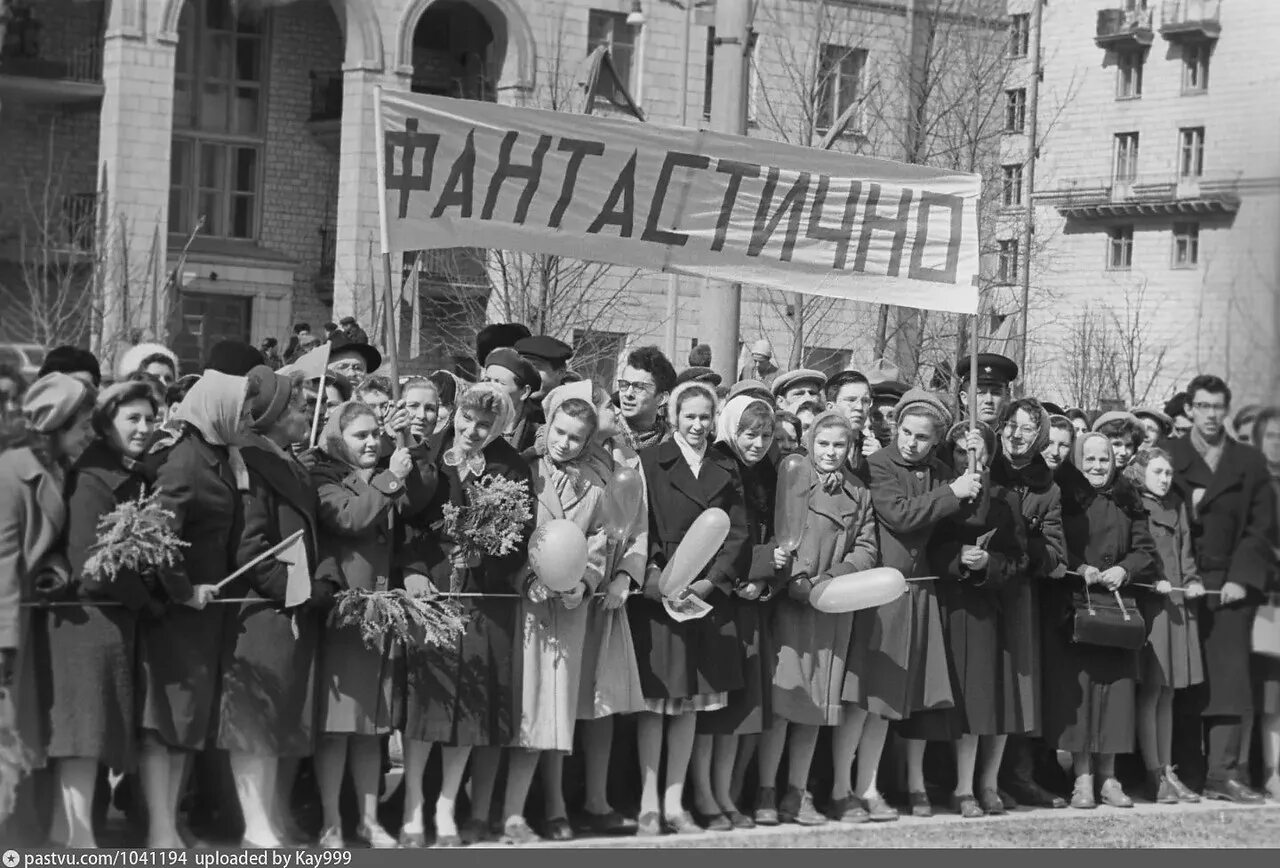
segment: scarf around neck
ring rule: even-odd
[[[454,415],[454,445],[446,451],[443,458],[445,465],[456,468],[460,481],[465,482],[469,475],[481,476],[486,468],[485,450],[500,437],[504,436],[504,432],[515,415],[515,408],[505,391],[499,385],[492,383],[478,383],[469,387],[459,399]],[[498,408],[488,434],[482,444],[472,452],[465,452],[457,438],[461,417],[461,405],[466,397],[477,393],[488,394],[495,397]]]
[[[1212,472],[1216,472],[1224,451],[1226,439],[1225,432],[1217,444],[1210,444],[1197,429],[1193,427],[1188,436],[1193,447],[1201,457]]]
[[[819,429],[839,427],[844,428],[849,437],[849,447],[852,452],[855,433],[852,425],[843,414],[835,410],[828,410],[816,417],[805,437],[805,445],[813,465],[815,482],[826,494],[833,494],[843,485],[844,477],[842,467],[829,472],[819,469],[814,456],[814,446]]]

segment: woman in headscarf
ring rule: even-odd
[[[99,519],[125,501],[136,500],[148,493],[153,478],[142,463],[157,421],[158,403],[148,383],[126,381],[109,387],[99,395],[92,419],[95,438],[73,466],[67,484],[67,555],[71,570],[71,589],[86,605],[81,608],[62,606],[48,614],[52,684],[50,757],[58,759],[63,811],[53,837],[69,846],[95,846],[90,811],[96,773],[100,764],[121,774],[134,771],[137,758],[137,727],[135,703],[135,654],[138,617],[156,618],[164,608],[151,594],[155,576],[122,569],[113,580],[102,582],[83,573],[97,536]],[[57,833],[70,827],[65,839]]]
[[[647,707],[637,722],[638,750],[643,781],[638,834],[649,836],[661,834],[664,828],[681,835],[700,831],[682,804],[684,784],[696,730],[696,712],[726,708],[729,692],[744,687],[741,651],[733,624],[718,624],[706,617],[677,622],[663,607],[659,576],[697,518],[712,507],[727,512],[731,525],[726,539],[706,569],[689,586],[687,592],[715,606],[727,600],[737,578],[736,562],[748,539],[742,485],[734,459],[710,449],[716,408],[716,394],[704,383],[690,381],[675,387],[666,406],[674,437],[639,451],[649,491],[649,561],[644,584],[645,599],[630,603],[628,610]],[[666,747],[665,793],[660,794],[657,781],[665,734]]]
[[[408,659],[407,717],[405,727],[405,799],[402,846],[423,846],[423,775],[433,744],[442,745],[442,786],[434,811],[437,846],[455,846],[463,842],[455,819],[455,803],[469,754],[475,749],[470,797],[473,814],[464,829],[468,842],[487,837],[489,811],[503,747],[514,739],[519,723],[513,660],[516,656],[517,592],[522,589],[531,521],[522,530],[513,552],[501,557],[482,556],[479,563],[468,563],[458,543],[441,533],[419,546],[416,560],[405,572],[424,574],[438,591],[494,597],[465,596],[458,599],[469,625],[455,646],[411,649]],[[527,464],[501,435],[516,411],[501,387],[487,383],[470,386],[457,402],[452,439],[445,442],[438,487],[423,520],[431,527],[442,527],[445,504],[466,507],[471,484],[493,475],[524,484],[532,501],[531,476]]]
[[[1255,699],[1254,708],[1259,717],[1264,775],[1263,787],[1273,800],[1280,800],[1280,659],[1253,654],[1250,661],[1253,674]],[[1277,525],[1274,538],[1280,540],[1280,407],[1267,407],[1259,412],[1254,423],[1251,441],[1262,453],[1266,461],[1272,484],[1273,497],[1278,506],[1276,511]],[[1275,551],[1273,561],[1273,567],[1267,588],[1273,604],[1280,601],[1280,551]],[[1247,738],[1243,741],[1242,752],[1247,751],[1251,740]]]
[[[228,751],[245,822],[244,847],[280,847],[287,842],[286,828],[295,828],[286,812],[297,760],[315,752],[316,654],[321,626],[317,611],[331,601],[336,584],[323,578],[312,580],[311,569],[317,562],[316,493],[308,472],[293,455],[292,448],[308,439],[310,424],[301,379],[276,374],[266,365],[250,370],[249,429],[242,452],[250,484],[241,497],[245,528],[238,544],[236,564],[246,564],[301,531],[296,544],[265,559],[225,588],[225,597],[250,600],[233,613],[235,639],[223,648],[223,683],[219,719],[218,748]],[[314,607],[286,608],[313,601]]]
[[[139,635],[142,699],[141,726],[144,736],[141,776],[149,814],[148,847],[164,849],[185,847],[177,829],[177,810],[190,757],[215,743],[222,648],[231,638],[231,614],[225,606],[205,607],[218,594],[215,585],[234,570],[239,533],[243,519],[241,496],[248,487],[247,471],[238,449],[244,430],[247,384],[245,378],[208,370],[194,385],[169,418],[180,432],[176,443],[165,442],[148,456],[148,465],[154,467],[160,505],[172,515],[168,522],[173,533],[188,544],[177,567],[160,571],[160,584],[170,607],[162,618],[140,625]]]
[[[773,670],[769,684],[774,721],[761,746],[760,791],[756,807],[756,820],[766,825],[788,822],[809,826],[826,824],[826,818],[815,809],[807,784],[820,727],[833,727],[833,778],[831,818],[848,822],[868,818],[860,798],[852,792],[851,769],[868,712],[844,701],[844,688],[855,613],[821,613],[809,603],[809,594],[819,581],[872,568],[878,560],[876,521],[868,489],[857,476],[845,470],[857,433],[844,413],[831,409],[818,416],[806,436],[805,448],[812,468],[802,535],[793,554],[776,547],[770,554],[770,565],[782,570],[785,587],[777,604],[773,628]],[[789,744],[788,788],[781,800],[775,798],[774,789],[784,738]]]
[[[382,443],[377,412],[356,400],[341,404],[329,414],[310,474],[316,488],[319,560],[315,579],[331,582],[342,590],[385,591],[401,585],[394,570],[399,519],[423,512],[433,493],[407,447],[399,447],[391,454],[385,470],[380,470]],[[394,848],[396,843],[377,820],[378,789],[381,758],[380,738],[400,726],[399,651],[390,637],[380,649],[365,644],[358,626],[346,625],[325,630],[319,654],[319,683],[323,702],[315,763],[324,815],[320,847],[339,850],[345,846],[339,800],[344,774],[349,768],[355,789],[359,816],[355,835],[375,848]]]
[[[1047,604],[1053,617],[1045,638],[1045,682],[1053,688],[1045,692],[1045,739],[1055,749],[1072,752],[1076,779],[1071,804],[1075,808],[1096,808],[1094,771],[1103,778],[1099,791],[1103,802],[1114,807],[1133,807],[1115,775],[1115,754],[1133,751],[1136,719],[1136,682],[1139,658],[1137,651],[1072,642],[1073,598],[1094,588],[1108,595],[1133,582],[1148,581],[1155,562],[1155,547],[1149,529],[1149,520],[1138,493],[1118,474],[1109,437],[1094,431],[1081,436],[1075,446],[1074,460],[1090,487],[1064,500],[1063,517],[1068,567],[1075,571],[1052,583]]]
[[[712,621],[735,631],[744,667],[744,688],[730,692],[726,708],[699,713],[692,766],[698,821],[712,832],[754,827],[754,821],[738,810],[731,793],[740,735],[743,741],[742,764],[750,761],[760,734],[772,727],[773,646],[770,637],[772,606],[763,606],[772,596],[769,584],[774,578],[773,512],[777,470],[768,457],[775,433],[774,412],[767,402],[757,397],[740,394],[727,402],[719,416],[716,441],[710,450],[735,462],[743,486],[747,541],[737,549],[731,591],[708,617]]]
[[[451,372],[444,370],[436,370],[428,378],[437,388],[439,402],[438,411],[433,433],[438,434],[450,434],[454,428],[454,416],[457,400],[460,393],[465,390],[466,384]]]
[[[1006,638],[1013,631],[1001,602],[1011,583],[1026,581],[1026,535],[1016,496],[987,479],[978,498],[959,514],[941,523],[928,544],[931,569],[938,576],[937,591],[942,615],[956,705],[947,715],[950,741],[954,741],[957,783],[951,802],[952,809],[966,819],[1007,812],[998,792],[997,776],[1009,732],[1025,732],[1029,722],[1006,703],[1003,666]],[[992,428],[977,421],[978,438],[970,436],[970,423],[961,422],[952,427],[947,438],[956,472],[964,473],[971,469],[983,475],[998,445]]]
[[[27,749],[34,769],[44,767],[49,740],[45,713],[50,691],[46,613],[20,604],[66,592],[70,574],[64,545],[69,521],[63,493],[69,469],[92,439],[93,388],[63,373],[49,373],[35,382],[25,394],[22,406],[26,428],[0,455],[0,690],[8,689],[18,741]],[[54,839],[78,846],[93,846],[86,792],[92,794],[98,764],[94,760],[64,764],[59,773],[64,802],[55,819]],[[6,824],[6,839],[20,825],[44,828],[35,817],[35,798],[25,787],[17,793],[17,812]]]
[[[598,421],[591,399],[590,383],[554,388],[541,403],[547,421],[535,447],[538,457],[532,469],[536,526],[561,518],[572,522],[581,530],[587,541],[586,570],[572,589],[553,592],[531,569],[525,581],[517,621],[522,633],[523,658],[518,732],[511,745],[503,815],[505,843],[524,844],[538,839],[524,817],[525,804],[535,769],[541,764],[547,837],[563,841],[573,838],[563,794],[563,759],[573,748],[587,619],[593,593],[604,583],[608,539],[604,522],[605,480],[587,457]]]

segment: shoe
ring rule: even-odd
[[[1074,786],[1070,806],[1079,809],[1093,809],[1097,807],[1093,784],[1093,775],[1085,774],[1077,777]]]
[[[986,812],[978,804],[978,800],[973,797],[973,793],[964,793],[966,794],[951,797],[951,810],[967,820],[974,820],[986,816]]]
[[[637,832],[637,822],[624,816],[615,810],[611,810],[603,814],[585,813],[586,823],[588,830],[595,834],[604,835],[627,834]]]
[[[1005,791],[1016,800],[1018,804],[1030,807],[1051,808],[1065,808],[1067,804],[1066,800],[1056,795],[1033,781],[1025,780],[1017,780],[1006,783]]]
[[[420,849],[426,847],[425,835],[422,831],[412,832],[406,831],[402,829],[399,834],[397,842],[400,849]]]
[[[986,815],[1005,815],[1009,810],[1005,802],[1001,797],[998,790],[988,789],[984,789],[978,794],[977,801],[980,808]]]
[[[754,822],[759,826],[771,827],[779,825],[780,821],[776,805],[776,792],[773,787],[759,788],[754,813]]]
[[[1266,781],[1264,785],[1264,792],[1273,800],[1280,801],[1280,773],[1275,769],[1270,769],[1266,771]]]
[[[1019,803],[1012,795],[1002,788],[998,788],[996,792],[1006,812],[1015,810],[1019,807]]]
[[[1134,804],[1131,798],[1125,793],[1121,784],[1115,777],[1105,779],[1100,788],[1100,794],[1102,802],[1109,806],[1117,808],[1133,808]]]
[[[725,814],[718,812],[711,814],[704,814],[700,812],[693,812],[693,818],[697,824],[703,829],[710,832],[728,832],[733,830],[733,825],[729,819]]]
[[[458,836],[463,844],[467,845],[489,841],[493,838],[488,824],[485,820],[473,817],[466,820],[458,827]]]
[[[1191,803],[1199,803],[1202,797],[1184,784],[1177,775],[1175,766],[1171,766],[1164,770],[1164,776],[1167,781],[1172,787],[1180,802]]]
[[[788,790],[778,808],[778,818],[783,823],[793,823],[807,827],[824,825],[828,822],[827,818],[818,812],[814,806],[811,794],[806,790],[801,790],[793,787]]]
[[[660,816],[657,812],[649,812],[641,814],[638,818],[636,833],[637,837],[659,837],[663,832],[662,824]]]
[[[564,817],[557,817],[545,821],[544,828],[544,837],[548,840],[558,842],[564,842],[573,840],[575,836],[571,825],[568,819]]]
[[[1239,804],[1262,804],[1265,800],[1264,796],[1235,779],[1230,779],[1223,782],[1206,782],[1203,794],[1204,798],[1211,800],[1221,800],[1233,802]]]
[[[318,845],[320,849],[346,849],[345,844],[340,826],[322,828],[319,838]]]
[[[730,811],[725,814],[733,829],[740,830],[755,829],[756,823],[749,817],[735,809]]]
[[[869,798],[862,800],[863,805],[867,811],[871,822],[884,822],[895,821],[899,819],[899,812],[885,801],[882,795],[878,792]]]
[[[863,805],[861,800],[855,796],[851,795],[837,799],[833,799],[829,805],[827,811],[828,818],[834,821],[851,824],[859,824],[869,822],[871,818],[867,810]]]
[[[393,849],[397,847],[397,841],[393,838],[377,823],[370,824],[362,823],[356,828],[356,837],[368,843],[372,849]]]
[[[1149,800],[1154,803],[1167,805],[1179,803],[1179,796],[1161,769],[1147,770],[1147,782],[1146,793]]]
[[[698,834],[703,830],[697,825],[689,812],[685,811],[676,815],[663,818],[663,825],[669,833],[679,835]]]
[[[500,839],[500,843],[519,846],[538,842],[543,839],[531,828],[523,817],[513,817],[505,822]]]
[[[932,804],[926,792],[913,791],[908,793],[912,816],[919,818],[928,818],[933,816]]]

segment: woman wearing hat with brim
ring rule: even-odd
[[[67,523],[64,488],[68,468],[91,441],[90,415],[93,407],[93,389],[78,379],[55,371],[40,378],[28,390],[22,403],[27,429],[0,456],[0,692],[7,690],[13,706],[17,738],[30,752],[33,769],[44,767],[47,747],[43,705],[49,689],[47,669],[37,668],[46,651],[45,613],[19,603],[64,591],[70,575],[63,544]],[[36,812],[34,793],[20,790],[17,799],[18,814],[6,822],[5,839],[23,825],[44,828],[33,816]]]

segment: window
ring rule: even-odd
[[[608,48],[616,71],[624,86],[632,87],[632,68],[638,30],[626,23],[627,13],[590,9],[589,13],[588,30],[588,54],[602,45]],[[602,104],[609,104],[608,96],[601,94],[598,98]],[[625,102],[619,94],[613,102],[621,106]]]
[[[1013,284],[1017,282],[1019,277],[1019,243],[1017,239],[999,240],[999,255],[997,281],[1002,284]]]
[[[1030,14],[1015,14],[1011,16],[1008,31],[1009,40],[1008,47],[1008,57],[1013,58],[1025,57],[1028,52],[1030,23]]]
[[[1133,226],[1122,226],[1109,229],[1107,268],[1114,270],[1126,270],[1132,268],[1133,250]]]
[[[1026,88],[1017,88],[1006,91],[1006,115],[1005,132],[1019,133],[1024,131],[1026,118]]]
[[[1210,44],[1206,42],[1188,42],[1183,45],[1183,62],[1182,89],[1183,93],[1193,93],[1206,92],[1208,85],[1210,50]]]
[[[706,36],[705,57],[705,76],[702,114],[705,119],[710,119],[711,110],[713,86],[715,36],[715,27],[708,27]]]
[[[1140,49],[1119,53],[1117,60],[1117,86],[1116,95],[1118,99],[1130,99],[1139,98],[1142,94],[1142,86],[1143,68],[1145,60],[1145,50]]]
[[[861,78],[867,55],[866,50],[828,44],[823,46],[822,53],[816,123],[817,130],[827,131],[859,97],[861,88]],[[851,122],[850,126],[856,129],[859,125]]]
[[[1203,175],[1204,152],[1204,138],[1205,132],[1204,127],[1180,128],[1179,177],[1184,178],[1199,178]]]
[[[1196,266],[1198,262],[1199,232],[1199,223],[1174,223],[1173,228],[1173,268],[1191,268]]]
[[[1132,183],[1137,175],[1139,134],[1135,132],[1115,134],[1115,162],[1113,178],[1113,183]]]
[[[1022,203],[1022,186],[1023,168],[1021,164],[1003,165],[1002,204],[1006,207],[1019,207]]]
[[[264,118],[267,45],[266,22],[260,15],[233,16],[229,0],[188,0],[181,13],[175,63],[174,106],[169,213],[169,231],[189,234],[204,217],[203,233],[215,237],[252,240],[258,236],[258,207],[261,196],[265,125]]]
[[[625,343],[627,334],[593,330],[575,329],[573,335],[574,357],[574,370],[593,383],[614,385],[619,371],[619,362]]]
[[[813,370],[820,370],[829,378],[846,369],[849,365],[852,355],[852,350],[823,347],[805,347],[803,367]]]

